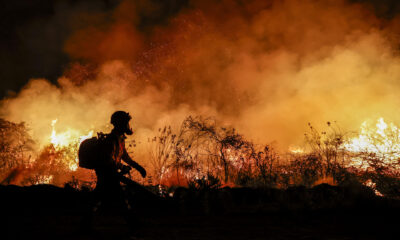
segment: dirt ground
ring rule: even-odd
[[[338,211],[321,212],[312,214],[308,213],[276,213],[272,215],[248,216],[244,215],[240,216],[155,216],[142,219],[143,225],[140,230],[143,239],[243,239],[337,239],[399,239],[398,230],[399,220],[386,215],[368,215],[367,208],[365,213],[354,215]],[[81,216],[77,216],[54,214],[38,215],[13,216],[7,219],[8,225],[8,239],[125,239],[129,239],[129,230],[123,218],[119,216],[109,216],[99,215],[95,218],[93,231],[86,233],[80,232]]]
[[[142,213],[140,232],[142,239],[181,239],[185,240],[206,239],[282,239],[325,239],[329,240],[340,239],[400,239],[399,216],[399,207],[392,202],[380,199],[372,201],[358,201],[350,205],[316,209],[306,208],[297,208],[290,209],[281,207],[266,211],[254,211],[253,206],[240,203],[240,211],[236,211],[213,213],[180,212],[175,210],[158,212],[153,210],[151,214]],[[95,240],[108,239],[130,239],[130,231],[123,218],[119,215],[102,213],[95,215],[92,232],[80,232],[82,216],[85,205],[81,201],[85,195],[81,193],[49,186],[24,188],[0,186],[0,208],[3,230],[0,239],[91,239]],[[156,209],[157,205],[150,205],[152,208]]]

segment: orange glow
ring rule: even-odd
[[[343,146],[344,149],[352,153],[370,153],[375,154],[378,158],[382,159],[383,163],[390,164],[396,161],[400,158],[400,131],[398,127],[393,123],[386,123],[382,117],[377,120],[375,124],[372,124],[368,121],[364,121],[361,126],[359,135],[351,139],[346,143]],[[351,160],[350,165],[355,166],[362,168],[366,168],[370,165],[358,157],[352,157]]]
[[[305,153],[305,150],[302,148],[298,146],[290,146],[289,148],[289,152],[293,153],[294,154],[300,154]]]
[[[400,72],[398,44],[399,26],[398,18],[381,20],[368,6],[354,1],[334,0],[320,1],[306,0],[299,4],[297,0],[277,1],[250,0],[246,1],[191,1],[190,7],[172,14],[164,24],[149,24],[159,19],[159,12],[142,22],[140,18],[156,9],[139,1],[123,0],[115,9],[106,14],[91,12],[76,15],[69,25],[63,49],[71,64],[57,80],[33,79],[17,93],[11,95],[0,102],[0,116],[14,123],[26,122],[35,143],[33,154],[21,154],[21,158],[37,165],[31,172],[54,176],[48,182],[61,181],[57,172],[60,168],[74,174],[80,171],[76,154],[80,142],[92,136],[94,131],[107,131],[110,116],[116,110],[125,110],[132,113],[135,134],[132,138],[138,143],[134,150],[135,160],[146,167],[151,166],[152,158],[148,152],[147,138],[154,136],[159,128],[170,125],[176,130],[187,116],[212,116],[224,126],[232,126],[247,139],[251,139],[256,146],[277,142],[277,151],[284,152],[288,149],[295,156],[309,153],[308,149],[297,146],[302,140],[308,122],[321,123],[327,120],[335,120],[345,129],[354,129],[367,117],[384,116],[400,123],[400,115],[395,111],[400,105],[398,96]],[[365,122],[357,136],[342,144],[339,150],[356,155],[363,152],[373,153],[390,163],[400,157],[400,134],[397,126],[385,122],[382,117],[375,126]],[[241,168],[245,154],[239,150],[223,149],[223,154],[233,167]],[[368,164],[359,157],[353,156],[345,163],[358,168],[367,168]],[[160,182],[173,174],[166,168],[160,166]],[[203,174],[187,171],[187,178],[201,178]],[[198,156],[207,160],[206,153],[200,151]]]
[[[34,185],[45,184],[51,184],[53,179],[53,176],[51,175],[42,175],[44,176],[39,176],[37,180],[34,184]]]
[[[57,133],[55,129],[55,125],[56,125],[58,119],[56,119],[51,122],[52,131],[50,139],[50,143],[54,145],[56,147],[65,147],[75,143],[78,141],[80,143],[86,139],[92,137],[94,131],[90,131],[88,134],[84,135],[79,131],[75,129],[69,129],[66,131],[61,133]]]
[[[82,132],[75,129],[72,129],[68,128],[67,131],[61,132],[62,133],[57,133],[55,126],[57,122],[58,119],[54,119],[51,124],[52,130],[52,132],[50,138],[50,144],[52,144],[56,150],[61,150],[64,148],[70,148],[70,152],[76,155],[75,153],[77,152],[80,143],[86,139],[92,137],[93,133],[93,131],[91,131],[87,134],[85,135],[81,133]],[[67,164],[70,171],[76,171],[78,168],[78,160],[77,156],[69,156],[68,159],[70,159]]]

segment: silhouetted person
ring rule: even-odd
[[[125,134],[130,135],[133,133],[129,123],[131,117],[128,112],[121,111],[117,111],[111,115],[111,123],[114,127],[111,133],[105,135],[104,138],[102,153],[105,156],[101,158],[96,166],[95,171],[97,178],[97,183],[94,191],[95,203],[91,211],[84,221],[85,221],[85,228],[91,228],[93,216],[99,207],[107,206],[111,207],[115,207],[122,212],[131,230],[135,231],[137,227],[135,219],[131,211],[131,208],[125,196],[124,191],[120,183],[122,175],[128,173],[133,168],[139,171],[143,178],[146,176],[146,170],[141,166],[130,158],[125,147]],[[123,164],[122,161],[130,165],[128,166]]]

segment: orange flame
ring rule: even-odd
[[[400,131],[398,127],[393,123],[386,123],[382,117],[379,118],[374,127],[369,121],[364,121],[361,126],[360,133],[358,136],[351,139],[343,145],[343,148],[348,151],[354,153],[370,153],[374,154],[382,160],[386,164],[390,164],[399,159],[400,157]],[[360,158],[355,157],[351,159],[350,165],[359,167],[364,168],[368,167],[368,163],[363,162]]]
[[[59,133],[56,132],[55,126],[58,120],[59,119],[54,119],[51,124],[52,130],[52,132],[50,138],[50,143],[54,146],[56,150],[60,150],[63,148],[72,148],[71,152],[76,153],[78,149],[80,143],[86,139],[92,137],[93,133],[91,130],[88,134],[84,135],[79,131],[75,129],[70,129],[69,127],[66,131]],[[75,156],[74,161],[69,161],[67,165],[68,165],[69,170],[74,171],[78,170],[78,160],[77,156]]]
[[[69,129],[66,131],[61,133],[57,133],[55,129],[55,124],[57,123],[58,119],[54,119],[51,124],[52,128],[52,131],[50,139],[51,144],[52,144],[56,147],[66,147],[77,142],[78,141],[80,143],[86,139],[92,137],[93,133],[91,130],[88,134],[84,135],[79,131],[75,129]]]

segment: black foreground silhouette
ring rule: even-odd
[[[133,134],[129,124],[131,118],[127,112],[118,111],[110,118],[114,128],[112,132],[87,141],[88,145],[82,144],[79,152],[80,166],[95,170],[98,182],[94,191],[83,188],[79,190],[67,184],[64,188],[47,185],[37,185],[26,187],[10,185],[0,185],[0,210],[4,227],[2,239],[165,239],[397,239],[399,235],[398,218],[400,211],[400,200],[376,196],[373,190],[356,182],[345,182],[339,186],[323,184],[310,188],[302,186],[294,186],[286,189],[266,188],[234,188],[206,185],[192,185],[188,188],[181,187],[168,189],[160,192],[158,186],[143,186],[124,176],[133,167],[144,177],[146,173],[145,169],[131,159],[125,149],[125,134]],[[122,160],[132,167],[122,164]]]
[[[119,183],[123,180],[131,186],[137,187],[135,183],[124,176],[133,168],[140,172],[141,176],[146,178],[146,170],[139,164],[131,159],[125,147],[125,143],[126,135],[132,135],[133,132],[130,126],[130,121],[132,118],[126,111],[117,111],[112,114],[110,123],[114,126],[110,134],[105,134],[101,133],[96,137],[83,141],[80,145],[78,154],[79,158],[79,166],[85,168],[94,170],[97,177],[97,183],[92,195],[91,205],[87,209],[83,217],[82,222],[80,227],[81,233],[88,233],[92,231],[95,214],[101,208],[107,208],[116,210],[123,216],[129,228],[131,237],[138,237],[140,228],[140,222],[133,210],[128,199],[127,192]],[[126,163],[127,165],[123,164],[122,161]],[[137,193],[141,191],[133,191]]]
[[[243,188],[197,189],[177,188],[172,197],[160,197],[140,185],[135,186],[128,183],[127,187],[135,214],[141,221],[141,236],[145,239],[396,239],[399,233],[397,220],[400,212],[400,201],[376,196],[370,189],[361,185],[335,186],[324,184],[309,188],[299,186],[283,190],[269,188],[259,189]],[[90,204],[91,192],[87,190],[76,190],[68,186],[61,188],[49,185],[39,185],[27,187],[10,186],[0,186],[0,206],[8,239],[28,238],[35,239],[129,239],[129,227],[118,212],[98,212],[93,225],[93,231],[89,233],[80,233],[79,228],[82,215]]]

